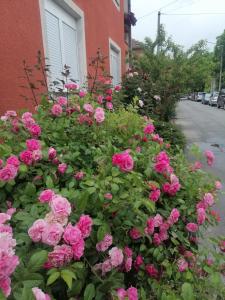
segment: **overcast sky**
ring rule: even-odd
[[[164,24],[168,35],[172,36],[173,40],[179,44],[187,48],[201,39],[206,39],[211,42],[215,42],[217,36],[221,34],[225,28],[225,0],[169,0],[132,0],[132,10],[138,20],[136,25],[133,29],[132,36],[138,40],[143,41],[146,36],[148,36],[154,39],[156,35],[157,25],[157,11],[149,15],[142,18],[141,17],[153,11],[158,10],[162,7],[172,2],[172,4],[162,9],[161,23]],[[224,13],[224,15],[179,15],[163,15],[163,13],[179,14],[184,13],[207,13],[205,12],[216,13]],[[209,44],[209,48],[212,49],[215,45]]]

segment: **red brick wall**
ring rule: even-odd
[[[39,0],[0,0],[0,9],[1,13],[0,24],[0,64],[1,68],[0,75],[0,114],[6,110],[11,109],[17,109],[27,108],[31,109],[34,105],[30,102],[27,102],[18,95],[26,93],[26,95],[31,96],[29,90],[25,91],[20,86],[26,82],[20,77],[24,76],[22,62],[25,59],[30,65],[34,65],[36,61],[36,55],[38,50],[43,51],[43,45],[41,24],[39,4]],[[103,54],[109,56],[109,37],[120,46],[122,53],[122,71],[125,71],[125,53],[127,48],[124,39],[124,21],[123,0],[121,0],[121,7],[119,11],[112,0],[72,0],[84,11],[85,17],[86,53],[88,62],[90,57],[94,56],[99,46]],[[107,59],[107,67],[109,71],[109,62]]]

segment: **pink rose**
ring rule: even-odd
[[[108,259],[104,261],[101,266],[102,272],[103,277],[106,273],[111,271],[113,266],[112,267],[111,261],[112,260]]]
[[[190,232],[197,232],[198,230],[198,225],[194,223],[189,223],[186,225],[186,229]]]
[[[55,246],[53,251],[48,254],[48,261],[52,266],[57,268],[60,267],[64,266],[64,265],[69,263],[72,260],[73,256],[73,252],[71,247],[67,245],[63,244],[64,245],[56,246]]]
[[[214,199],[213,195],[210,193],[206,193],[203,198],[203,202],[208,206],[212,206],[214,203],[215,202]]]
[[[144,130],[144,134],[148,135],[146,134],[152,134],[154,132],[155,128],[153,124],[149,124],[145,126]]]
[[[56,216],[51,212],[50,212],[47,214],[46,215],[44,219],[47,223],[59,223],[63,226],[67,225],[68,221],[68,217],[66,216]]]
[[[108,200],[112,200],[113,197],[111,193],[106,193],[105,195],[104,193],[104,198]]]
[[[54,191],[50,190],[52,189],[49,189],[42,191],[39,197],[39,201],[43,203],[48,202],[50,202],[52,200],[55,195]]]
[[[28,150],[32,151],[36,150],[40,150],[41,149],[41,145],[39,140],[33,139],[29,139],[27,140],[26,141],[26,145]]]
[[[133,158],[131,156],[128,152],[129,151],[124,151],[124,152],[116,154],[113,155],[112,160],[112,164],[119,167],[119,169],[123,172],[129,172],[133,170],[134,164]]]
[[[113,240],[113,238],[110,234],[106,234],[103,240],[96,244],[96,250],[99,252],[103,252],[107,250],[112,244]]]
[[[58,96],[57,103],[61,106],[66,106],[68,101],[67,102],[67,98],[62,96],[60,96],[59,98]]]
[[[188,263],[184,258],[180,258],[177,263],[179,272],[184,272],[188,267]]]
[[[53,223],[49,224],[47,223],[42,234],[42,241],[43,243],[51,246],[55,246],[60,242],[62,235],[64,231],[63,227],[61,224],[57,223]]]
[[[131,287],[129,288],[128,288],[127,292],[128,296],[128,300],[138,300],[138,292],[136,288],[132,287]]]
[[[149,195],[149,199],[154,202],[157,202],[159,198],[161,193],[160,190],[161,189],[158,189],[151,191]]]
[[[168,171],[168,170],[170,166],[170,160],[167,154],[165,154],[167,153],[163,151],[161,152],[157,155],[155,159],[156,159],[156,162],[154,166],[155,171],[159,173],[163,173],[167,171]]]
[[[58,170],[60,174],[64,174],[66,171],[68,167],[66,163],[62,163],[58,165]]]
[[[145,233],[151,235],[154,233],[155,224],[154,217],[153,219],[152,217],[148,219],[147,222],[147,227],[145,229]]]
[[[64,216],[66,217],[70,215],[71,211],[71,205],[69,201],[65,198],[59,195],[55,195],[52,199],[52,200],[49,204],[54,215],[59,216]]]
[[[32,151],[29,150],[25,150],[21,152],[19,156],[21,161],[25,164],[27,165],[31,165],[33,161],[33,155]]]
[[[77,224],[76,225],[80,230],[82,234],[82,236],[84,239],[88,237],[89,237],[90,234],[92,229],[93,222],[89,215],[82,215],[79,220]]]
[[[152,141],[159,143],[161,146],[163,143],[163,138],[161,138],[158,134],[154,134],[153,136],[152,134]]]
[[[106,108],[109,110],[113,110],[113,104],[111,102],[107,102],[106,104]],[[112,96],[107,96],[110,97]]]
[[[76,174],[74,176],[75,179],[79,181],[80,180],[82,180],[84,176],[84,172],[82,171],[78,171],[80,172],[76,172]]]
[[[100,107],[96,108],[95,112],[94,117],[97,123],[101,123],[103,122],[105,118],[104,109]]]
[[[11,216],[9,214],[5,213],[0,213],[0,224],[3,224],[7,221],[11,219]]]
[[[80,260],[80,259],[83,255],[84,253],[85,243],[83,239],[81,238],[78,242],[72,245],[72,248],[75,261],[76,260]]]
[[[20,163],[20,162],[17,156],[13,155],[9,157],[6,162],[7,164],[12,165],[17,168],[19,167]]]
[[[206,217],[206,213],[204,208],[200,208],[198,209],[197,210],[197,221],[198,225],[202,225],[205,221]]]
[[[129,232],[130,237],[135,240],[140,238],[142,236],[140,232],[137,228],[132,228]]]
[[[32,153],[32,158],[34,162],[36,162],[42,159],[42,154],[41,150],[34,150]]]
[[[54,104],[51,109],[51,111],[52,115],[57,117],[61,115],[63,112],[61,105],[57,104]]]
[[[138,255],[135,260],[134,262],[134,266],[137,271],[144,262],[142,257],[140,256],[142,255]]]
[[[35,287],[33,288],[32,289],[33,295],[34,295],[36,300],[51,300],[50,296],[47,294],[46,294],[40,289],[36,287]]]
[[[147,276],[157,279],[159,274],[159,273],[158,271],[153,264],[148,264],[149,265],[146,265],[145,269],[147,274],[149,275]]]
[[[71,223],[67,225],[64,231],[63,237],[64,241],[70,245],[73,245],[78,243],[81,238],[82,240],[82,234],[80,230],[77,226],[72,226]]]
[[[107,95],[105,98],[105,99],[109,104],[112,100],[112,96],[111,95]]]
[[[116,85],[114,88],[115,91],[120,91],[122,87],[120,85]]]
[[[131,270],[132,266],[132,259],[133,258],[130,257],[126,258],[126,259],[124,263],[125,272],[129,272]]]
[[[122,250],[116,247],[113,247],[109,252],[109,253],[111,264],[113,267],[117,267],[122,264],[123,260],[123,254]]]
[[[48,157],[51,161],[52,160],[55,158],[56,158],[57,153],[55,149],[52,147],[50,147],[48,151]]]
[[[153,244],[156,246],[160,245],[162,242],[161,238],[159,233],[154,233],[153,238]]]
[[[66,83],[65,86],[65,88],[73,90],[71,89],[78,89],[79,87],[79,85],[75,83]]]
[[[86,96],[87,92],[84,90],[80,90],[79,93],[79,97],[82,98]]]
[[[100,94],[97,98],[97,101],[100,105],[103,104],[103,99],[105,98],[101,95]]]
[[[0,288],[5,296],[6,297],[8,297],[11,293],[11,285],[10,287],[11,281],[9,277],[2,277],[4,278],[0,279]]]
[[[215,157],[212,151],[208,150],[207,149],[204,153],[205,156],[207,160],[207,164],[210,166],[212,166],[214,162],[215,158]]]
[[[30,133],[33,137],[39,137],[41,134],[41,127],[39,125],[35,124],[31,125],[28,129]]]
[[[42,235],[47,225],[47,223],[42,219],[38,219],[38,221],[37,219],[29,229],[28,232],[29,237],[33,240],[31,241],[37,242],[41,241],[42,237]]]
[[[125,300],[125,297],[127,297],[127,293],[125,289],[121,288],[117,290],[117,296],[119,300]]]
[[[215,188],[218,190],[222,189],[222,185],[220,181],[216,181],[215,184]]]
[[[12,180],[16,177],[17,173],[17,169],[18,170],[14,165],[8,164],[4,167],[5,168],[0,169],[0,181],[4,181],[6,182]]]
[[[90,104],[86,104],[88,103],[84,104],[83,109],[90,114],[93,114],[94,113],[94,109],[92,105]]]
[[[159,214],[157,214],[154,218],[154,227],[160,227],[163,223],[163,219],[161,215]]]
[[[168,219],[168,224],[171,226],[176,223],[178,222],[180,215],[180,213],[178,209],[174,208],[174,210],[173,208]]]

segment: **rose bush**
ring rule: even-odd
[[[0,180],[0,281],[1,299],[55,299],[59,300],[74,299],[159,299],[163,300],[212,299],[224,299],[225,293],[222,276],[225,270],[224,261],[224,238],[212,239],[217,248],[210,247],[205,252],[198,247],[198,240],[204,233],[204,229],[217,223],[218,217],[212,208],[217,198],[217,190],[221,187],[220,183],[203,171],[200,164],[188,165],[181,150],[175,154],[157,133],[151,119],[140,117],[133,106],[112,111],[112,99],[116,97],[119,88],[111,89],[100,95],[91,95],[73,85],[68,87],[69,97],[48,101],[43,99],[35,114],[26,112],[19,115],[7,112],[1,119],[1,138],[0,151],[1,157]],[[206,158],[211,166],[213,163],[213,155],[207,151]],[[6,264],[13,256],[14,264]],[[10,249],[9,254],[5,253],[6,246]]]

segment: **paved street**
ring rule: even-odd
[[[211,107],[207,105],[203,105],[199,102],[195,102],[187,100],[185,101],[179,102],[177,110],[177,124],[180,125],[187,139],[187,153],[189,147],[194,143],[198,145],[202,151],[208,149],[214,152],[216,159],[214,166],[211,168],[205,166],[209,171],[220,178],[223,184],[223,192],[225,192],[225,111],[222,109],[218,109],[215,107]],[[217,228],[212,231],[214,233],[225,235],[225,194],[221,192],[220,199],[220,203],[216,206],[219,211],[222,219],[220,224]]]

